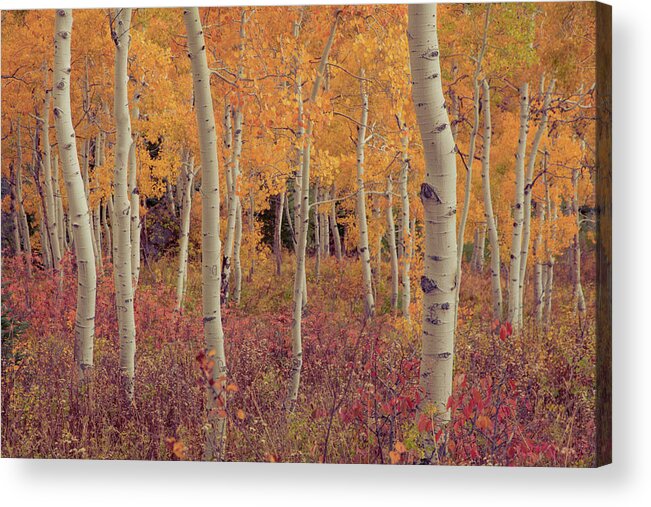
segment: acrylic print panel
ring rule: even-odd
[[[2,22],[2,457],[45,458],[587,467],[610,463],[610,7],[590,2],[450,4],[159,9],[3,11]]]

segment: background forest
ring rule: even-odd
[[[443,94],[455,177],[451,190],[432,184],[417,97],[415,20],[432,12],[399,5],[44,11],[2,12],[2,444],[3,456],[126,459],[591,466],[595,452],[594,201],[595,6],[589,3],[530,4],[440,5],[436,14],[439,46],[432,58],[440,68],[427,76]],[[455,253],[444,261],[430,252],[446,245],[427,205],[457,201],[450,218]],[[431,264],[448,266],[435,282]],[[445,291],[446,303],[427,300]]]

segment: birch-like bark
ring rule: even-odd
[[[131,252],[131,269],[133,284],[133,292],[135,293],[139,278],[141,261],[140,242],[141,231],[140,208],[140,202],[139,191],[137,185],[137,151],[138,133],[132,132],[132,141],[128,156],[128,194],[130,201],[130,230]],[[131,112],[133,120],[138,120],[140,115],[138,104],[140,93],[136,92],[133,99],[133,108]]]
[[[318,283],[320,277],[320,273],[322,250],[320,239],[321,239],[321,231],[319,217],[318,205],[315,204],[313,214],[313,229],[315,249],[315,277]],[[318,182],[314,185],[314,202],[318,203],[320,198]]]
[[[234,247],[233,259],[234,267],[234,288],[233,297],[236,307],[240,305],[241,298],[242,276],[241,257],[240,257],[242,238],[242,206],[240,201],[238,198],[237,204],[235,228]]]
[[[402,131],[401,140],[402,164],[400,183],[401,205],[400,238],[399,244],[402,251],[402,272],[401,276],[402,292],[402,296],[401,307],[403,316],[408,320],[410,319],[411,289],[410,278],[410,270],[413,251],[410,246],[412,243],[412,237],[410,225],[410,205],[408,189],[408,183],[410,163],[408,151],[409,140],[407,127],[405,123],[399,118],[400,127]]]
[[[581,254],[580,241],[581,219],[579,210],[578,197],[579,169],[573,169],[572,174],[573,195],[572,206],[576,221],[576,232],[574,236],[573,247],[574,296],[576,309],[582,316],[585,313],[586,309],[585,299],[581,281]]]
[[[476,140],[479,129],[480,116],[480,106],[479,79],[482,68],[482,62],[486,48],[491,4],[486,4],[486,8],[482,42],[476,60],[476,65],[472,83],[473,89],[473,124],[470,136],[469,145],[468,161],[466,165],[466,177],[462,213],[460,218],[457,242],[458,247],[457,254],[457,269],[455,293],[456,302],[455,307],[455,330],[458,321],[457,316],[459,304],[460,293],[462,274],[462,267],[464,240],[465,229],[469,212],[472,183],[473,168],[476,146]]]
[[[102,208],[103,214],[103,220],[105,233],[106,243],[106,257],[108,261],[112,262],[112,235],[111,226],[114,224],[109,225],[109,218],[112,222],[113,218],[112,206],[112,198],[113,197],[109,196],[107,204]]]
[[[482,184],[484,207],[484,214],[488,230],[489,241],[491,252],[490,257],[491,285],[493,312],[493,318],[501,322],[503,315],[503,305],[501,279],[501,271],[500,250],[497,225],[493,210],[492,201],[490,179],[490,154],[492,134],[490,94],[490,89],[488,81],[485,78],[482,83],[483,89],[483,104],[482,108],[484,113],[484,139],[482,161]]]
[[[113,40],[115,47],[114,74],[114,115],[116,122],[116,140],[114,162],[114,177],[115,221],[113,225],[113,258],[120,350],[120,370],[123,386],[123,394],[128,401],[133,400],[134,391],[136,338],[135,329],[131,248],[131,203],[128,186],[128,168],[130,152],[133,144],[127,88],[128,80],[128,59],[130,40],[131,9],[126,8],[113,11]]]
[[[364,294],[363,299],[364,303],[365,315],[367,318],[373,316],[375,312],[375,301],[373,291],[373,284],[371,268],[371,259],[368,238],[368,226],[366,210],[366,202],[364,184],[364,162],[367,122],[368,120],[368,96],[364,84],[364,80],[360,80],[361,112],[360,122],[358,126],[357,153],[357,213],[359,236],[358,248],[362,265],[363,285]],[[360,73],[361,77],[364,78],[364,70],[362,69]]]
[[[407,34],[409,46],[412,82],[412,94],[425,157],[425,180],[422,184],[420,194],[424,210],[425,237],[424,242],[424,270],[421,281],[423,303],[422,355],[420,373],[420,380],[424,395],[424,403],[435,406],[437,419],[442,422],[449,422],[450,414],[446,406],[452,390],[456,295],[455,297],[457,248],[456,223],[456,161],[455,144],[451,131],[441,83],[440,54],[436,24],[437,20],[435,4],[408,5],[408,23]]]
[[[342,251],[341,239],[337,222],[336,202],[333,202],[330,208],[330,218],[329,223],[331,230],[335,252],[336,260],[341,261],[343,256]],[[334,198],[335,192],[335,188],[333,183],[331,193]]]
[[[509,319],[514,329],[518,330],[521,326],[519,315],[519,290],[520,258],[522,246],[522,232],[524,217],[523,211],[524,201],[524,170],[528,129],[529,109],[528,86],[526,82],[519,91],[520,113],[520,124],[518,142],[518,148],[516,153],[515,168],[516,177],[515,188],[515,197],[513,211],[513,227],[510,257],[509,280]]]
[[[78,284],[77,289],[77,308],[75,320],[75,361],[82,373],[93,366],[93,347],[95,323],[96,283],[96,273],[91,234],[88,205],[81,176],[78,159],[75,134],[71,115],[70,98],[71,47],[72,10],[56,10],[55,24],[53,95],[55,126],[59,152],[68,199],[69,214],[76,256]]]
[[[543,250],[543,239],[542,232],[546,217],[546,200],[541,200],[539,207],[539,226],[534,248],[536,260],[534,275],[534,312],[537,324],[541,324],[543,320],[544,283],[545,283],[546,272],[542,262]],[[546,171],[546,157],[543,156],[543,171]],[[543,172],[543,181],[547,178]]]
[[[284,190],[276,196],[275,203],[274,241],[273,246],[276,267],[276,275],[280,277],[282,268],[282,226],[285,196],[285,192]]]
[[[102,243],[101,213],[101,203],[98,204],[95,210],[92,214],[93,226],[94,235],[96,244],[97,258],[96,263],[101,272],[104,268],[103,260]]]
[[[209,419],[206,428],[206,444],[204,454],[204,459],[222,459],[224,454],[226,419],[220,411],[226,407],[225,393],[220,378],[227,376],[220,303],[220,286],[221,278],[220,261],[221,257],[220,226],[219,167],[218,163],[216,130],[210,86],[210,74],[207,63],[204,37],[198,8],[187,8],[183,12],[188,41],[189,54],[191,61],[197,125],[199,134],[202,174],[201,194],[202,198],[202,296],[204,335],[207,355],[214,362],[211,373],[211,386],[208,405]]]
[[[43,168],[43,176],[45,196],[45,216],[47,219],[47,228],[52,265],[55,271],[59,271],[62,256],[57,232],[58,228],[57,216],[57,212],[54,195],[51,162],[51,152],[49,136],[49,121],[51,97],[51,90],[47,89],[45,93],[45,97],[41,116],[43,133],[42,137],[43,151],[41,159]]]
[[[176,310],[180,312],[183,308],[183,302],[187,286],[188,252],[189,234],[192,199],[194,188],[194,159],[191,156],[184,161],[182,168],[183,188],[181,211],[181,228],[179,242],[179,262],[177,276]]]
[[[52,165],[52,183],[54,202],[56,213],[56,223],[57,227],[56,234],[59,245],[59,251],[62,257],[67,247],[65,239],[65,228],[64,220],[65,222],[61,190],[59,181],[59,171],[58,154],[54,153],[52,157],[53,162]]]
[[[396,243],[395,226],[393,211],[393,183],[390,175],[387,179],[387,188],[386,192],[387,196],[386,222],[387,232],[387,241],[389,249],[391,272],[391,306],[394,311],[398,308],[399,286],[399,272]]]
[[[526,271],[530,237],[531,210],[533,177],[537,153],[542,139],[547,128],[548,116],[552,94],[555,86],[555,81],[552,79],[544,96],[540,121],[532,143],[527,162],[525,177],[523,217],[522,242],[520,258],[519,279],[519,294],[518,298],[519,310],[519,321],[523,322],[524,302],[524,292],[526,276]],[[543,92],[542,88],[543,84],[541,82],[541,93]]]
[[[16,158],[15,189],[18,212],[18,224],[22,241],[22,250],[26,257],[26,261],[29,275],[31,276],[32,255],[31,238],[30,232],[24,205],[24,199],[22,191],[22,171],[23,167],[22,150],[21,121],[19,116],[17,123],[16,140]]]
[[[313,120],[309,118],[303,141],[303,147],[301,155],[302,164],[301,187],[300,221],[295,221],[295,229],[298,229],[298,234],[296,254],[296,267],[294,279],[293,300],[294,304],[291,341],[292,351],[292,364],[286,401],[285,406],[287,410],[293,411],[298,395],[302,365],[302,324],[303,296],[306,292],[305,281],[305,260],[309,219],[310,160],[312,137],[314,125]],[[312,103],[316,100],[327,65],[329,54],[334,41],[335,34],[339,19],[338,11],[331,27],[329,36],[325,46],[313,85],[309,99]]]

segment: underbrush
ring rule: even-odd
[[[303,321],[304,361],[297,409],[288,415],[283,408],[290,362],[292,259],[285,258],[282,276],[275,276],[271,262],[258,262],[252,281],[244,278],[241,306],[226,305],[223,316],[229,379],[227,459],[231,461],[269,461],[362,463],[485,464],[536,466],[591,466],[594,454],[594,381],[595,345],[592,283],[585,283],[589,311],[583,323],[573,310],[571,285],[565,273],[557,267],[553,320],[545,331],[527,315],[522,333],[512,335],[509,324],[492,322],[488,276],[465,271],[456,344],[454,393],[449,402],[453,420],[444,428],[437,427],[435,413],[421,404],[419,384],[420,324],[418,290],[414,290],[411,322],[391,312],[387,301],[388,265],[377,288],[379,315],[364,323],[360,266],[354,259],[323,259],[318,282],[311,263],[308,267],[309,306]],[[202,455],[205,392],[199,360],[203,347],[200,300],[201,280],[196,263],[190,265],[185,311],[180,314],[174,311],[175,259],[164,259],[143,269],[135,300],[137,335],[135,406],[128,411],[120,404],[117,330],[111,267],[99,274],[94,369],[86,392],[79,395],[73,360],[73,330],[75,310],[74,274],[68,258],[64,263],[63,285],[49,273],[35,270],[32,279],[19,259],[3,259],[3,314],[20,324],[20,338],[5,342],[3,326],[3,357],[20,358],[2,371],[2,454],[7,457],[176,460],[200,460]]]

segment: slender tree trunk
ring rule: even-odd
[[[113,259],[120,348],[120,369],[123,385],[123,392],[127,401],[132,402],[134,395],[135,361],[136,342],[133,298],[134,294],[132,273],[131,240],[131,202],[128,189],[128,172],[129,158],[133,143],[127,90],[128,78],[127,66],[130,42],[131,9],[126,8],[113,11],[115,53],[114,96],[114,113],[117,129],[114,162],[114,191],[116,212],[113,227]]]
[[[465,229],[469,212],[472,183],[473,168],[476,146],[476,140],[479,129],[480,115],[480,98],[479,87],[480,83],[479,79],[482,68],[482,62],[486,48],[491,4],[486,4],[486,8],[482,43],[476,59],[476,67],[472,83],[473,89],[473,113],[474,113],[472,130],[470,135],[469,146],[468,161],[466,165],[466,176],[463,207],[460,219],[457,242],[458,247],[457,254],[457,269],[455,293],[456,300],[454,325],[456,330],[462,274],[462,267],[464,240]]]
[[[411,290],[410,281],[410,270],[413,250],[410,246],[412,243],[412,235],[410,225],[410,205],[408,189],[408,183],[410,164],[408,149],[409,140],[407,126],[399,119],[400,126],[402,133],[401,137],[402,155],[402,167],[400,181],[401,203],[402,203],[400,227],[400,238],[399,245],[402,250],[402,275],[401,279],[402,287],[402,299],[401,306],[403,315],[408,321],[410,318]]]
[[[390,175],[387,179],[387,204],[386,215],[387,237],[387,241],[389,248],[391,271],[391,306],[394,311],[398,308],[399,286],[399,273],[395,231],[395,225],[393,213],[393,183]]]
[[[581,255],[580,240],[581,220],[579,211],[578,198],[579,169],[574,169],[572,173],[573,195],[572,205],[574,214],[576,219],[576,232],[574,236],[573,247],[573,261],[574,283],[574,294],[576,309],[582,316],[586,310],[585,300],[581,280]]]
[[[341,262],[342,258],[342,250],[341,239],[337,222],[336,202],[333,202],[330,208],[330,218],[329,222],[331,230],[335,252],[336,259]],[[333,199],[335,194],[334,189],[334,183],[332,189],[332,193]]]
[[[483,87],[484,136],[484,142],[482,160],[482,185],[484,205],[484,214],[488,230],[488,234],[491,253],[490,255],[491,287],[494,319],[501,321],[503,317],[503,305],[501,279],[501,271],[500,250],[497,226],[493,210],[492,201],[490,179],[490,154],[492,131],[491,119],[490,88],[487,80],[485,78],[482,83]]]
[[[544,199],[539,206],[539,220],[540,222],[536,239],[534,246],[534,250],[536,261],[534,275],[534,312],[537,324],[541,324],[543,321],[544,284],[546,276],[545,268],[542,262],[543,248],[543,244],[542,231],[544,226],[546,205]],[[547,164],[543,157],[543,168]]]
[[[292,365],[287,396],[285,406],[288,411],[292,411],[297,401],[302,365],[302,323],[303,297],[306,292],[305,281],[305,262],[309,217],[310,158],[312,137],[314,125],[313,120],[309,119],[307,123],[307,128],[304,136],[302,136],[303,147],[301,151],[302,168],[301,175],[301,188],[300,221],[295,221],[295,227],[298,231],[293,297],[294,304],[291,341],[292,351]],[[324,49],[309,100],[312,104],[315,101],[326,69],[329,53],[332,46],[339,19],[338,12],[332,25],[329,36]]]
[[[522,241],[519,272],[519,294],[518,298],[519,310],[519,319],[522,323],[524,308],[524,299],[527,261],[529,248],[531,215],[532,189],[535,163],[540,143],[547,127],[549,110],[551,99],[555,84],[555,80],[552,80],[544,96],[541,117],[536,133],[533,140],[527,163],[525,176],[524,199],[523,218]],[[543,92],[541,83],[541,93]]]
[[[109,258],[112,263],[112,235],[111,226],[113,226],[113,209],[112,198],[110,195],[107,200],[107,204],[103,208],[104,215],[103,219],[104,223],[105,233],[107,247],[106,248],[106,252],[107,262]],[[112,224],[109,227],[109,218]]]
[[[527,140],[529,112],[528,86],[526,82],[519,91],[520,101],[520,124],[515,166],[516,179],[515,190],[515,198],[513,210],[513,229],[510,258],[509,279],[509,319],[514,329],[519,330],[521,326],[519,315],[519,287],[520,283],[519,279],[522,241],[524,194],[524,166]]]
[[[238,198],[237,204],[235,228],[234,247],[233,261],[234,263],[234,291],[233,296],[236,306],[240,306],[241,297],[242,275],[241,259],[240,257],[242,237],[242,206],[240,201]]]
[[[68,199],[69,214],[76,256],[78,284],[77,289],[77,308],[75,320],[75,360],[83,376],[87,369],[93,367],[93,349],[95,322],[96,282],[95,260],[93,254],[88,205],[85,195],[83,181],[80,173],[75,134],[71,115],[70,92],[72,10],[56,10],[55,20],[54,67],[53,90],[54,114],[59,153]]]
[[[65,221],[62,198],[59,180],[59,172],[58,155],[55,153],[52,158],[53,162],[52,169],[52,182],[54,202],[56,213],[56,231],[57,241],[59,245],[59,251],[62,257],[67,247],[65,239]]]
[[[437,418],[443,423],[449,421],[450,415],[446,405],[452,391],[456,294],[455,296],[457,251],[456,220],[456,161],[455,144],[450,127],[441,83],[440,54],[436,24],[436,4],[408,5],[408,24],[407,33],[410,55],[413,101],[416,106],[416,112],[425,158],[425,180],[422,184],[420,194],[424,210],[425,237],[424,242],[424,270],[420,285],[423,292],[422,356],[420,374],[425,404],[430,404],[437,408]]]
[[[181,232],[179,242],[179,264],[177,276],[176,307],[177,311],[182,311],[184,298],[187,286],[188,252],[189,235],[191,211],[192,200],[194,189],[193,183],[194,177],[194,158],[187,157],[183,165],[183,171],[182,175],[184,180],[183,186],[182,203],[180,207],[181,213]]]
[[[320,277],[320,273],[322,250],[320,239],[321,234],[319,218],[318,204],[315,203],[313,215],[313,228],[315,248],[315,276],[317,283]],[[320,199],[318,181],[314,188],[314,202],[318,203]]]
[[[357,151],[357,212],[359,236],[359,241],[358,246],[362,268],[364,295],[364,305],[366,318],[374,315],[375,311],[375,302],[373,292],[373,284],[371,268],[371,259],[368,238],[368,227],[366,211],[366,202],[364,184],[364,156],[366,137],[366,132],[368,117],[368,98],[363,81],[360,81],[361,107],[361,116],[358,128]],[[360,75],[364,78],[364,70],[362,69]]]
[[[31,237],[27,217],[24,206],[24,199],[22,191],[22,168],[23,164],[22,155],[22,143],[20,117],[17,122],[16,142],[17,142],[16,154],[16,172],[15,189],[18,212],[18,223],[20,232],[20,236],[22,240],[22,249],[25,254],[29,277],[31,276],[32,262],[32,256]]]
[[[282,224],[284,207],[285,197],[285,191],[283,191],[277,195],[275,201],[275,211],[274,234],[274,242],[273,247],[276,266],[276,275],[280,277],[282,268]]]
[[[130,230],[131,252],[131,270],[133,282],[133,287],[134,295],[138,284],[140,271],[141,259],[141,251],[140,238],[141,234],[140,203],[139,192],[137,184],[137,151],[138,133],[132,132],[132,141],[128,156],[128,193],[130,201]],[[132,115],[133,119],[137,121],[140,117],[138,104],[139,96],[137,92],[134,97]]]
[[[202,295],[204,334],[207,355],[214,363],[210,374],[211,386],[208,405],[209,419],[206,428],[206,445],[204,455],[205,459],[222,459],[224,454],[226,423],[226,417],[220,412],[227,406],[224,388],[221,378],[227,376],[220,303],[220,287],[221,277],[220,262],[221,254],[219,204],[219,174],[216,131],[210,85],[210,73],[207,63],[204,37],[198,8],[189,8],[184,10],[184,19],[192,68],[196,116],[199,135],[202,173],[201,193],[202,197]]]
[[[14,163],[10,163],[11,173],[11,179],[10,208],[10,214],[12,222],[13,232],[13,247],[14,255],[18,256],[22,255],[22,247],[21,232],[19,226],[16,192],[16,169]]]
[[[103,271],[104,267],[103,261],[102,244],[101,212],[101,203],[98,203],[97,207],[94,212],[92,217],[94,226],[95,241],[97,246],[96,248],[97,254],[97,265],[101,272]]]
[[[59,271],[62,256],[57,233],[58,228],[56,207],[54,195],[51,162],[51,153],[49,137],[49,122],[51,95],[51,90],[47,89],[45,93],[44,107],[42,113],[42,123],[43,135],[42,139],[43,147],[42,159],[45,196],[45,216],[47,219],[46,229],[48,234],[52,266],[55,271]]]

